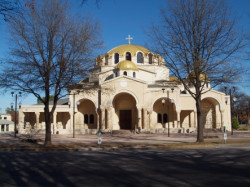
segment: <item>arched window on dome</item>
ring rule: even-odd
[[[105,55],[105,65],[108,65],[108,55]]]
[[[131,60],[131,53],[130,52],[126,52],[126,60],[132,61]]]
[[[154,55],[150,54],[148,55],[149,59],[149,64],[152,64],[153,56]]]
[[[119,76],[119,72],[117,72],[119,71],[115,72],[115,77],[118,77]]]
[[[114,58],[115,56],[115,63],[116,65],[119,61],[119,54],[117,53],[116,52]]]
[[[127,76],[127,72],[125,71],[124,70],[123,75]]]
[[[136,78],[136,74],[137,73],[133,72],[133,77]]]
[[[141,52],[138,52],[137,55],[137,63],[143,63],[143,56]]]

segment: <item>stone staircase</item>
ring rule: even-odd
[[[120,134],[125,135],[130,135],[134,132],[131,130],[113,130],[112,133],[114,135],[120,135],[118,134],[122,135]]]

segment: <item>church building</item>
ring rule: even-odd
[[[121,45],[112,49],[105,54],[101,55],[96,58],[94,67],[89,72],[89,77],[78,84],[93,84],[98,85],[98,89],[92,91],[78,90],[71,90],[69,94],[69,98],[60,100],[53,115],[52,126],[52,134],[71,134],[75,128],[75,134],[95,134],[98,129],[108,132],[118,130],[129,130],[133,132],[161,133],[165,133],[169,131],[172,133],[189,133],[196,132],[197,128],[197,115],[195,101],[176,77],[170,76],[170,70],[166,65],[164,59],[159,55],[154,53],[142,46],[130,44],[130,36],[129,39],[129,44]],[[222,129],[225,125],[227,130],[231,131],[230,98],[223,93],[215,90],[210,87],[209,80],[206,85],[207,92],[202,95],[202,121],[205,129]],[[45,133],[44,105],[35,104],[37,105],[22,106],[19,111],[19,132],[24,133],[31,128],[39,129]]]

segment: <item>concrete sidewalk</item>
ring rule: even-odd
[[[32,143],[26,141],[28,136],[18,134],[16,138],[14,138],[14,134],[0,134],[0,151],[20,151],[24,150],[47,151],[70,151],[93,150],[110,150],[133,149],[171,149],[198,148],[235,147],[250,147],[250,132],[234,132],[234,135],[228,134],[228,138],[225,145],[223,133],[203,133],[206,138],[204,143],[196,143],[196,134],[170,134],[170,137],[166,134],[115,134],[117,135],[105,134],[101,135],[102,141],[101,145],[97,144],[98,139],[98,135],[92,135],[84,134],[82,135],[76,134],[74,139],[71,135],[61,135],[57,134],[52,136],[52,145],[48,147],[43,147],[45,135],[37,135],[32,138],[40,141]]]

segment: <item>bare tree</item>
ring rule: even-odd
[[[161,15],[162,19],[159,25],[154,25],[150,31],[150,35],[156,47],[156,51],[164,57],[167,65],[174,76],[176,76],[182,83],[189,94],[194,98],[196,103],[198,129],[197,138],[197,142],[203,142],[203,127],[201,121],[201,95],[206,91],[205,86],[208,81],[212,83],[212,87],[225,82],[231,82],[239,75],[240,63],[236,61],[236,56],[241,46],[242,42],[237,32],[235,25],[236,24],[228,8],[223,0],[179,0],[171,1],[168,1],[168,10],[161,9]]]
[[[22,16],[14,17],[9,23],[11,35],[11,56],[6,63],[3,73],[3,81],[1,81],[2,86],[8,89],[14,89],[33,94],[38,99],[44,104],[44,111],[46,128],[45,145],[51,145],[51,122],[58,100],[66,95],[65,89],[83,79],[91,65],[94,50],[101,46],[102,42],[99,38],[100,28],[98,24],[89,18],[80,16],[76,17],[72,17],[66,1],[54,0],[43,0],[40,5],[37,1],[32,8],[27,6]],[[52,108],[49,106],[50,96],[54,95]]]
[[[13,1],[5,0],[0,0],[0,15],[2,15],[3,16],[5,20],[7,20],[9,16],[13,14],[18,12],[19,10],[20,3],[19,0],[11,0]]]

